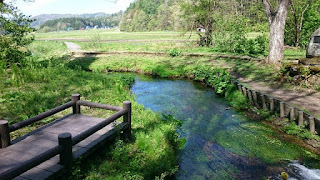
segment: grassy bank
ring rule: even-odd
[[[178,122],[173,119],[163,119],[160,115],[153,112],[136,103],[133,96],[129,94],[128,87],[133,80],[133,76],[121,75],[116,75],[112,76],[104,74],[87,72],[76,68],[69,68],[67,66],[69,59],[65,46],[61,43],[51,42],[37,42],[31,46],[34,56],[29,59],[27,63],[22,63],[22,67],[12,65],[10,69],[1,68],[0,107],[0,119],[6,119],[11,124],[36,115],[68,101],[72,93],[80,93],[85,100],[115,105],[120,105],[125,100],[129,100],[133,102],[133,139],[125,142],[117,140],[115,144],[99,151],[94,157],[84,163],[79,162],[70,175],[69,179],[143,179],[141,178],[151,179],[162,176],[164,177],[174,173],[177,163],[176,154],[179,148],[179,144],[176,133]],[[36,127],[53,120],[51,117],[42,121],[30,127],[25,128],[11,136],[15,136],[14,137],[32,130]],[[84,109],[83,113],[105,117],[111,114],[104,111],[88,109]],[[54,117],[57,118],[69,112],[65,112]]]

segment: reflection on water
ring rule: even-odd
[[[213,90],[192,82],[183,80],[173,80],[153,79],[145,77],[137,77],[131,89],[135,95],[138,102],[146,107],[158,112],[174,115],[178,119],[183,120],[182,135],[187,141],[185,146],[179,156],[179,170],[176,175],[176,179],[262,179],[267,178],[276,179],[280,178],[279,174],[283,171],[288,172],[290,176],[298,178],[302,177],[298,171],[294,171],[296,165],[280,162],[281,159],[288,159],[287,153],[297,153],[296,156],[301,155],[293,149],[292,145],[287,145],[283,142],[271,136],[272,131],[260,123],[249,120],[235,111],[229,108],[228,104],[221,98],[216,95]],[[299,167],[301,171],[305,171],[304,169]]]

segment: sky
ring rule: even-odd
[[[4,0],[4,2],[15,2],[15,4],[22,13],[26,15],[30,15],[34,16],[42,14],[78,14],[91,13],[104,12],[109,14],[119,12],[120,10],[124,10],[135,0],[33,0],[33,2],[26,2],[22,0]]]

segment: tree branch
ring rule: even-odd
[[[270,25],[272,22],[273,17],[273,13],[271,5],[269,0],[262,0],[263,4],[264,4],[265,10],[267,17],[267,18],[269,22]]]

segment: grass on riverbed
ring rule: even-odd
[[[62,43],[48,42],[41,42],[41,47],[36,42],[31,46],[35,57],[30,59],[28,63],[22,64],[22,68],[12,65],[11,69],[5,70],[1,67],[0,108],[0,119],[8,119],[10,124],[20,121],[38,114],[69,101],[72,93],[80,93],[84,100],[122,106],[121,105],[124,100],[129,100],[133,102],[133,113],[132,120],[133,134],[134,138],[130,141],[125,141],[117,140],[115,144],[102,150],[89,160],[74,167],[70,179],[133,179],[151,179],[162,176],[169,176],[175,172],[177,163],[176,154],[179,148],[179,144],[176,133],[178,122],[173,119],[163,119],[160,115],[153,112],[136,103],[133,96],[129,93],[128,88],[133,79],[132,76],[124,75],[116,75],[112,76],[104,74],[87,72],[80,69],[70,69],[66,65],[68,58],[59,56],[54,56],[54,54],[65,54],[65,47]],[[105,117],[111,114],[111,112],[88,109],[84,109],[83,113]],[[33,126],[11,135],[16,136],[36,128]],[[40,126],[54,119],[50,118],[36,124],[35,126]],[[52,56],[48,57],[42,55],[44,51],[49,51]]]

